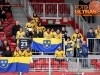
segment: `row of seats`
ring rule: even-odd
[[[45,3],[43,2],[48,3],[64,3],[64,0],[29,0],[30,2],[39,3]]]
[[[57,12],[57,4],[45,4],[45,14],[56,14]],[[58,14],[69,14],[70,12],[70,11],[67,5],[65,4],[58,4]],[[44,13],[43,12],[43,4],[32,4],[33,10],[38,14]]]
[[[49,62],[44,61],[46,62],[44,62],[40,61],[36,61],[38,62],[30,63],[30,68],[35,68],[37,70],[44,70],[42,69],[46,70],[49,70]],[[62,62],[60,63],[56,61],[52,62],[51,63],[51,68],[54,70],[60,70],[60,68],[68,70],[68,62]]]

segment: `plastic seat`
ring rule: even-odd
[[[54,70],[59,70],[59,62],[55,62],[57,61],[53,62],[52,66]]]
[[[60,0],[57,2],[61,3],[64,3],[64,0]]]
[[[6,15],[11,15],[11,12],[6,12]]]
[[[8,24],[3,24],[3,27],[4,29],[8,27]]]
[[[40,58],[39,61],[42,62],[46,62],[46,58]]]
[[[11,37],[6,38],[9,40],[13,40],[15,38]]]
[[[14,21],[10,21],[10,24],[16,24],[16,22]]]
[[[39,62],[39,61],[35,63],[36,70],[42,70],[42,62]]]
[[[57,6],[56,4],[50,4],[49,7],[50,5],[51,14],[56,14],[57,8],[56,10]]]
[[[16,43],[10,43],[10,46],[16,46]]]
[[[98,61],[96,59],[92,59],[91,61],[91,65],[92,63],[93,65]]]
[[[9,22],[7,21],[3,21],[2,24],[9,24]]]
[[[38,0],[39,3],[44,3],[44,0]]]
[[[51,3],[51,0],[45,0],[47,4],[48,3]]]
[[[67,69],[68,71],[68,63],[66,62],[61,62],[61,65],[62,69]]]
[[[37,3],[39,1],[35,0],[31,0],[31,2]]]
[[[49,69],[49,62],[44,62],[44,69],[47,70]]]
[[[4,37],[5,35],[5,33],[4,32],[0,32],[0,37]]]
[[[17,46],[14,47],[10,46],[11,50],[11,51],[15,51],[16,47]]]
[[[30,63],[29,67],[32,68],[34,68],[34,63]]]
[[[0,37],[0,39],[3,41],[7,39],[4,37]]]
[[[58,3],[58,0],[52,0],[52,3]]]

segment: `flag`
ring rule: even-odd
[[[30,57],[4,57],[0,58],[0,72],[29,72],[29,69]]]
[[[50,38],[51,39],[43,38],[33,38],[32,44],[31,45],[31,49],[36,50],[42,52],[50,53],[51,52],[55,52],[58,48],[58,46],[61,46],[62,48],[62,39]]]

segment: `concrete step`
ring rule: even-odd
[[[10,2],[9,0],[10,4],[20,4],[20,1],[18,0],[10,0]]]
[[[17,13],[13,13],[13,16],[19,18],[26,18],[26,14],[24,14],[19,12]]]

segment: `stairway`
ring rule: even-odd
[[[12,8],[12,12],[14,19],[14,20],[18,20],[20,24],[23,28],[25,30],[24,28],[27,21],[27,14],[24,12],[23,7],[12,7],[11,10]],[[9,3],[12,4],[20,4],[20,0],[9,0]]]

